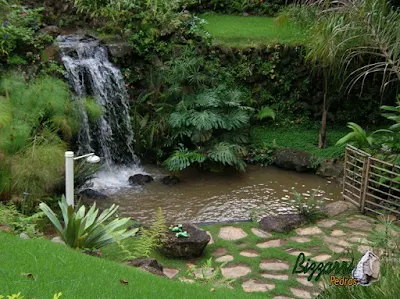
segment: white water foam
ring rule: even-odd
[[[127,188],[131,188],[128,180],[130,176],[137,174],[149,174],[142,167],[134,164],[130,165],[118,166],[114,165],[109,168],[104,169],[95,174],[96,177],[89,182],[85,187],[89,187],[95,190],[100,190],[108,194],[112,194],[117,192],[122,189]]]

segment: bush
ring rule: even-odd
[[[96,203],[86,212],[86,206],[81,206],[76,210],[67,204],[64,195],[59,203],[64,222],[64,228],[61,224],[56,215],[45,203],[41,203],[39,207],[49,219],[52,223],[63,241],[69,246],[73,248],[94,249],[98,249],[109,244],[128,238],[136,234],[139,229],[133,229],[129,231],[125,229],[117,230],[126,224],[131,218],[114,219],[106,224],[104,223],[117,212],[118,206],[113,205],[109,208],[104,210],[97,218],[100,209],[96,209]]]
[[[314,223],[318,220],[327,216],[327,214],[323,211],[321,209],[322,204],[323,204],[322,200],[318,200],[315,198],[319,190],[315,190],[311,193],[310,197],[305,197],[301,194],[295,191],[292,192],[295,198],[295,206],[299,213],[305,217],[309,223]]]

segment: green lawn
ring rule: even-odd
[[[300,44],[305,40],[305,34],[301,29],[290,23],[283,25],[279,25],[275,23],[274,18],[249,16],[241,16],[214,14],[204,14],[200,16],[208,22],[205,26],[206,30],[211,34],[214,39],[214,42],[224,44],[235,46],[242,46],[277,43]]]
[[[333,158],[343,156],[345,146],[335,146],[336,142],[350,131],[349,129],[344,127],[342,128],[328,129],[327,134],[327,147],[324,149],[318,149],[318,143],[319,129],[308,129],[294,128],[294,129],[267,127],[254,127],[251,132],[251,143],[258,148],[265,145],[270,146],[273,144],[274,140],[278,147],[291,148],[302,150],[311,153],[314,157],[324,159]]]
[[[187,284],[158,277],[135,268],[128,267],[108,260],[89,256],[78,252],[63,245],[53,243],[47,240],[40,239],[34,240],[26,240],[0,231],[0,295],[8,295],[19,292],[26,298],[53,298],[53,294],[63,292],[61,299],[68,298],[100,299],[125,298],[151,299],[159,297],[175,299],[180,298],[243,298],[266,298],[260,294],[246,294],[242,291],[238,291],[227,289],[217,289],[210,293],[210,285]],[[120,280],[127,281],[124,285]]]

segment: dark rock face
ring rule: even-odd
[[[91,199],[106,199],[109,197],[106,195],[102,194],[102,193],[92,189],[86,189],[82,191],[77,195]]]
[[[301,172],[310,170],[310,161],[311,155],[303,151],[294,149],[287,149],[279,149],[275,151],[274,156],[274,164],[279,167],[291,170],[295,170]]]
[[[346,212],[346,211],[351,210],[356,210],[357,208],[356,206],[351,203],[343,200],[341,201],[332,202],[326,205],[321,209],[325,212],[326,212],[329,217],[334,217]]]
[[[270,232],[280,232],[285,233],[290,231],[293,229],[306,223],[307,221],[305,217],[299,214],[282,214],[284,215],[279,215],[267,216],[261,219],[259,223],[261,229]]]
[[[112,43],[106,43],[106,47],[107,47],[109,52],[111,56],[119,58],[129,55],[132,51],[132,47],[126,42],[114,42]]]
[[[135,267],[138,267],[146,271],[159,276],[166,277],[166,276],[163,272],[163,267],[156,259],[152,258],[137,258],[139,259],[130,260],[124,263],[127,265]]]
[[[148,183],[154,180],[150,175],[138,174],[134,175],[129,177],[129,184],[134,185],[143,185],[146,183]]]
[[[203,230],[192,224],[183,224],[182,229],[188,233],[188,237],[184,238],[176,237],[175,233],[170,231],[168,232],[166,237],[163,241],[163,244],[160,250],[164,255],[168,257],[185,258],[192,258],[201,256],[206,246],[210,240],[210,236]]]
[[[324,177],[338,179],[336,180],[341,180],[343,179],[344,171],[344,163],[342,160],[334,159],[328,159],[321,163],[321,164],[317,170],[317,174]]]
[[[162,178],[161,182],[166,185],[176,185],[180,181],[178,177],[174,176],[167,176],[163,178]]]
[[[53,37],[57,37],[60,33],[61,32],[59,28],[56,26],[49,26],[42,28],[40,31],[40,33],[45,34],[47,34]]]

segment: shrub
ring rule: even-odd
[[[44,215],[42,212],[36,213],[29,217],[22,214],[17,210],[14,204],[10,204],[4,205],[0,203],[0,225],[8,227],[12,233],[17,234],[24,233],[28,235],[29,237],[33,238],[37,237],[41,237],[42,235],[37,228],[38,221],[41,220]]]
[[[69,246],[73,248],[98,249],[104,246],[130,237],[136,234],[139,229],[133,229],[129,231],[125,229],[117,230],[126,224],[131,219],[127,218],[116,218],[105,224],[105,222],[113,216],[118,211],[118,206],[113,205],[109,208],[104,210],[97,218],[100,209],[97,209],[95,204],[86,212],[85,206],[82,206],[76,210],[67,204],[64,195],[59,203],[64,222],[64,226],[62,226],[56,215],[45,203],[41,203],[39,206],[52,223],[63,241]]]
[[[292,192],[295,198],[295,206],[299,213],[305,217],[309,223],[314,223],[318,220],[327,216],[325,212],[321,210],[322,200],[320,200],[316,199],[316,194],[317,194],[319,190],[315,190],[311,193],[310,197],[305,197],[301,194],[295,191]]]

